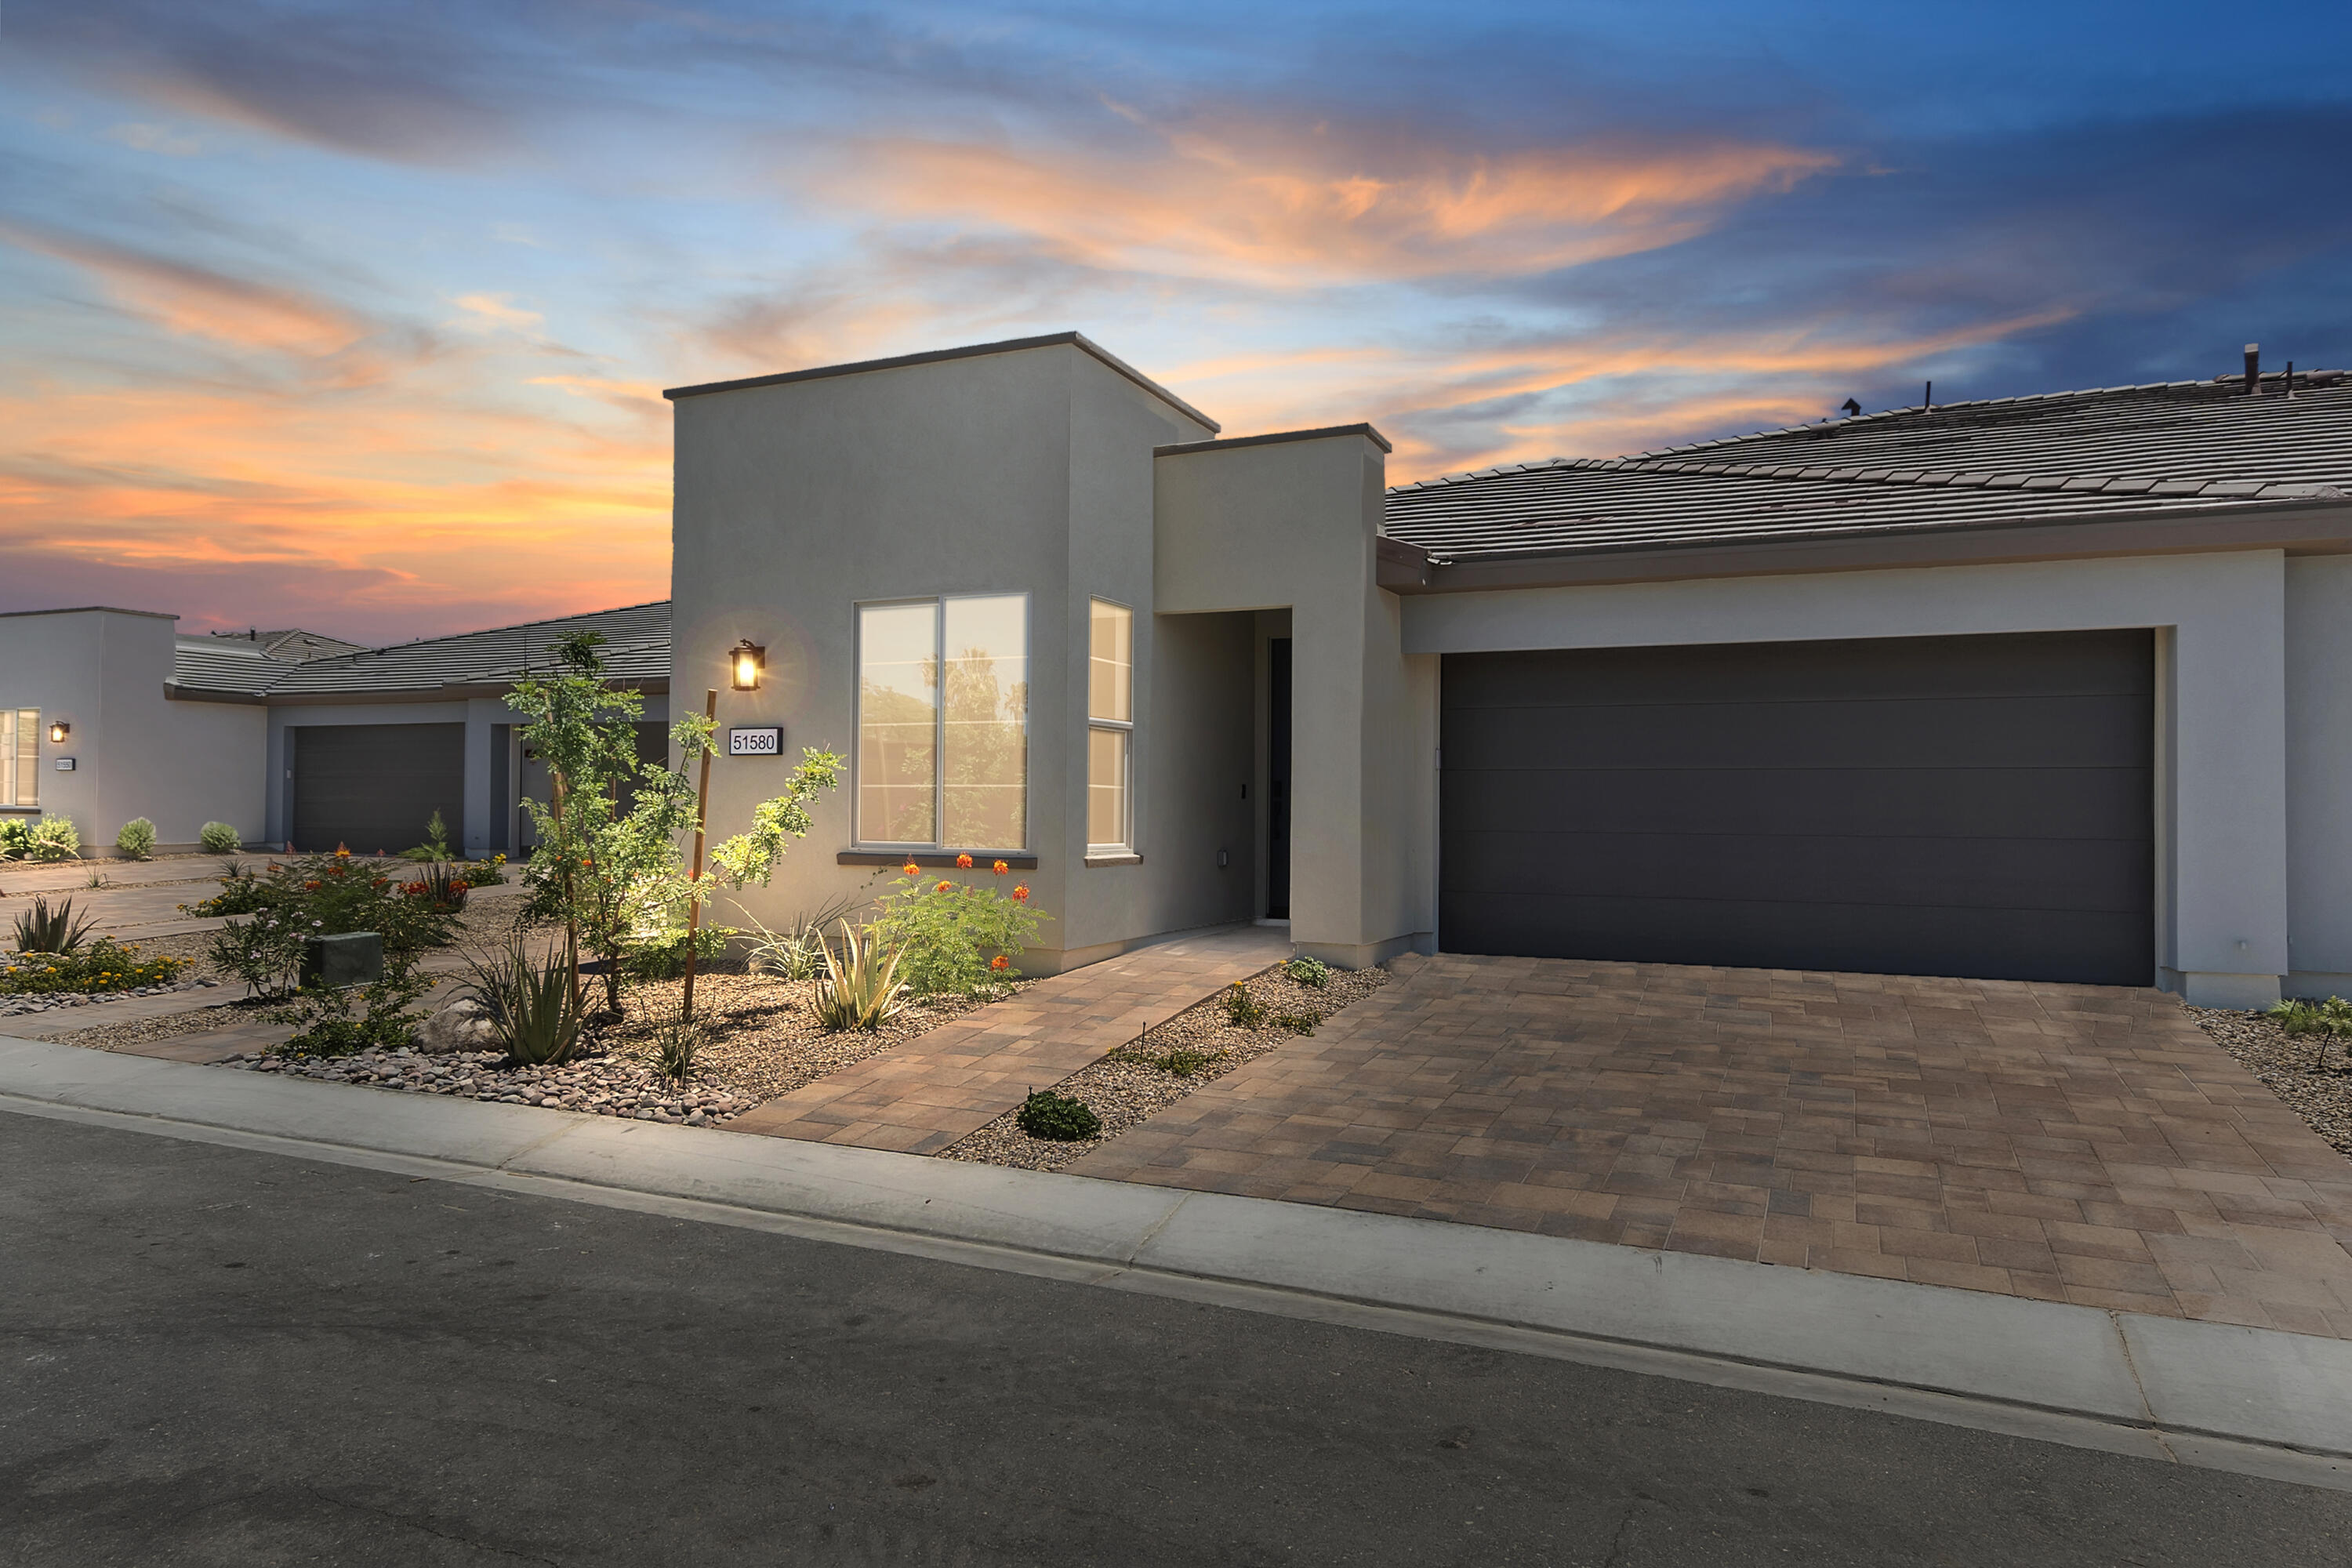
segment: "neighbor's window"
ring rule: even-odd
[[[1133,610],[1097,599],[1091,602],[1087,752],[1088,761],[1087,833],[1089,849],[1126,849],[1131,845],[1130,753],[1133,728]]]
[[[1026,595],[959,596],[858,607],[859,661],[856,839],[864,844],[997,849],[1026,848]]]
[[[0,709],[0,805],[32,807],[37,805],[39,718],[38,709]]]

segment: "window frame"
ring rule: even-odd
[[[1136,676],[1138,666],[1135,628],[1139,616],[1134,606],[1099,595],[1088,597],[1087,700],[1086,704],[1087,766],[1087,857],[1091,859],[1137,855],[1135,801]],[[1093,710],[1093,629],[1097,605],[1118,610],[1128,617],[1126,720],[1097,718]],[[1119,790],[1121,838],[1116,842],[1096,842],[1092,837],[1093,736],[1097,731],[1118,732],[1121,737]]]
[[[1034,700],[1024,701],[1021,721],[1023,768],[1023,845],[950,845],[940,837],[946,824],[946,608],[950,602],[980,599],[1017,599],[1021,602],[1024,684],[1034,689],[1031,678],[1034,596],[1027,589],[977,590],[856,600],[852,605],[852,747],[850,758],[851,847],[856,850],[924,853],[967,852],[978,857],[1033,854],[1026,843],[1034,818],[1034,781],[1030,765]],[[870,838],[865,836],[863,780],[865,663],[865,615],[867,610],[929,605],[932,611],[933,722],[931,790],[934,838],[929,842]]]
[[[7,732],[0,737],[0,813],[38,813],[42,736],[41,709],[8,705],[0,707],[8,721]],[[19,798],[28,793],[31,800]],[[25,726],[28,717],[31,721],[29,729]]]

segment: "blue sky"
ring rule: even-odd
[[[1370,418],[1398,442],[1392,480],[1549,455],[1601,455],[1915,400],[1931,376],[1939,400],[2221,374],[2248,340],[2305,365],[2352,363],[2352,9],[2340,5],[1283,5],[966,7],[609,4],[19,4],[0,18],[0,609],[98,601],[177,611],[190,626],[296,623],[377,640],[658,597],[667,591],[667,385],[1077,327],[1243,433]]]

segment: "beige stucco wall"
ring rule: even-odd
[[[1406,656],[1399,599],[1376,585],[1374,552],[1384,497],[1384,453],[1365,434],[1347,434],[1162,455],[1157,467],[1157,606],[1164,615],[1288,609],[1293,649],[1291,936],[1299,950],[1352,968],[1428,942],[1433,922],[1435,659]]]
[[[0,705],[41,709],[40,814],[72,817],[88,853],[110,852],[118,831],[130,819],[144,816],[154,823],[162,849],[194,848],[205,821],[225,820],[253,839],[264,832],[265,710],[254,705],[167,701],[163,691],[173,668],[174,620],[169,616],[96,609],[0,616]],[[60,718],[72,727],[64,744],[49,742],[46,726]],[[72,773],[56,771],[58,758],[74,758]]]
[[[705,688],[719,688],[720,725],[782,725],[783,759],[716,758],[712,771],[712,831],[738,830],[806,746],[854,752],[856,607],[860,602],[982,593],[1029,595],[1028,837],[1040,864],[1022,876],[1051,916],[1029,967],[1057,968],[1066,950],[1089,951],[1152,934],[1157,863],[1147,844],[1142,867],[1085,868],[1083,745],[1088,598],[1098,595],[1137,608],[1139,819],[1150,824],[1161,781],[1153,764],[1151,447],[1210,431],[1076,346],[1055,345],[686,396],[676,403],[673,712],[698,710]],[[816,803],[813,836],[794,847],[772,887],[719,902],[715,918],[731,924],[738,906],[772,925],[882,885],[874,868],[835,863],[852,844],[852,784]],[[768,673],[758,693],[727,690],[725,650],[745,637],[768,648]]]

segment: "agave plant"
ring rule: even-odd
[[[15,939],[19,952],[70,953],[79,950],[97,921],[94,916],[75,917],[69,896],[53,910],[45,898],[37,896],[30,910],[15,918]]]
[[[838,955],[829,943],[824,948],[824,976],[816,983],[811,1006],[819,1021],[828,1029],[871,1029],[889,1021],[908,1006],[907,985],[897,978],[900,953],[870,936],[863,942],[845,920],[841,921],[842,947]]]
[[[569,961],[560,951],[543,962],[533,959],[519,941],[492,959],[469,958],[474,990],[488,1011],[511,1061],[521,1066],[560,1065],[570,1060],[580,1047],[584,1020],[582,1006],[572,989]]]

